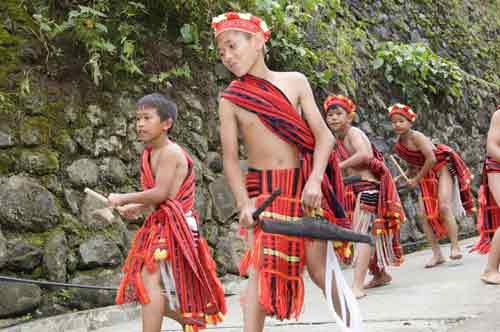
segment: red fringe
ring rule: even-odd
[[[481,178],[481,185],[479,190],[478,199],[479,207],[477,217],[477,228],[480,233],[480,237],[474,246],[470,251],[472,252],[476,251],[482,254],[488,254],[491,247],[491,241],[496,231],[500,226],[500,208],[489,189],[488,176],[489,173],[500,173],[500,164],[488,156],[485,161]]]

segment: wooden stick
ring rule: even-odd
[[[108,204],[108,199],[104,196],[99,193],[96,192],[89,188],[85,188],[84,191],[87,195],[91,196],[95,199],[101,202],[106,205]]]
[[[400,174],[407,183],[409,182],[409,178],[408,178],[403,170],[392,154],[389,157],[391,160],[393,162],[400,173]]]

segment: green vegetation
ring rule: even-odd
[[[111,90],[129,86],[131,81],[140,86],[160,89],[172,81],[189,82],[218,61],[214,45],[210,23],[213,17],[229,10],[253,13],[264,18],[273,31],[268,47],[267,59],[271,67],[278,70],[299,70],[305,74],[321,97],[331,91],[340,92],[356,98],[367,85],[363,82],[372,80],[380,75],[405,98],[427,105],[437,98],[461,96],[459,67],[466,72],[496,85],[500,85],[500,46],[498,42],[499,19],[497,13],[500,5],[498,1],[473,1],[469,3],[453,0],[438,2],[421,0],[405,3],[395,0],[384,0],[372,4],[335,0],[305,0],[292,2],[284,0],[240,0],[234,1],[212,0],[139,0],[135,1],[107,0],[76,1],[65,3],[49,0],[39,0],[32,2],[7,0],[2,6],[2,17],[15,18],[17,30],[0,22],[0,55],[8,61],[0,71],[0,79],[15,71],[16,94],[22,96],[33,94],[32,86],[37,73],[24,68],[16,50],[27,45],[40,53],[38,59],[44,66],[47,77],[66,77],[64,69],[74,76],[76,71],[87,73],[87,77],[97,89]],[[7,88],[0,95],[3,99],[14,90]],[[402,80],[402,76],[407,74],[415,80]],[[424,40],[421,45],[413,44],[419,40]],[[461,15],[468,11],[472,15]]]
[[[446,96],[450,95],[457,98],[462,96],[461,86],[462,76],[460,69],[456,64],[440,57],[433,52],[427,47],[421,44],[396,44],[392,42],[388,42],[380,45],[377,51],[375,61],[372,63],[373,69],[382,72],[386,81],[400,89],[404,100],[406,100],[411,104],[418,104],[423,102],[426,106],[430,106],[430,101],[426,96]]]

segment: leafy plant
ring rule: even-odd
[[[191,79],[191,70],[188,64],[186,63],[181,67],[176,67],[168,71],[153,75],[150,77],[149,81],[153,83],[161,84],[166,81],[172,78],[180,78]]]
[[[462,78],[462,73],[459,67],[455,63],[440,57],[423,44],[399,44],[391,42],[381,44],[377,49],[376,58],[372,64],[372,68],[381,73],[387,82],[401,90],[402,97],[412,103],[418,103],[421,101],[428,105],[430,103],[428,97],[437,96],[452,96],[457,98],[462,96],[461,86]]]

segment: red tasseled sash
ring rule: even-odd
[[[436,165],[420,180],[419,185],[422,192],[422,197],[427,218],[437,238],[440,239],[447,235],[447,231],[442,222],[439,215],[438,184],[438,178],[437,174],[442,167],[446,167],[450,161],[456,171],[462,204],[465,210],[470,213],[474,207],[473,197],[471,191],[471,184],[472,174],[458,154],[454,150],[447,146],[442,144],[437,144],[434,151],[437,161]],[[409,164],[420,167],[425,163],[425,158],[420,151],[410,150],[398,141],[395,145],[395,150],[398,155]]]
[[[373,225],[373,234],[376,236],[386,236],[392,238],[392,244],[395,255],[392,264],[396,266],[400,265],[403,260],[403,251],[401,246],[399,233],[400,225],[405,219],[404,212],[397,189],[389,169],[385,166],[383,156],[372,143],[372,149],[374,157],[366,166],[381,183],[378,187],[379,195],[378,204],[376,213],[377,217]],[[354,193],[353,186],[350,185],[346,187],[346,210],[351,219],[356,203],[356,194]],[[335,152],[341,161],[345,160],[349,158],[349,153],[338,139]]]
[[[489,189],[488,178],[489,173],[500,173],[500,163],[489,157],[487,157],[483,169],[478,197],[479,205],[479,210],[477,216],[477,226],[480,233],[480,238],[471,250],[472,251],[477,251],[482,254],[487,254],[490,249],[492,239],[495,232],[500,226],[500,208]]]
[[[301,159],[301,172],[304,179],[308,179],[312,170],[315,141],[313,133],[305,121],[300,116],[283,92],[269,81],[249,75],[247,75],[237,80],[234,80],[223,93],[222,97],[230,101],[234,104],[257,115],[266,127],[286,142],[297,148]],[[322,183],[322,191],[327,203],[323,207],[325,218],[345,228],[351,228],[351,224],[345,213],[337,197],[343,195],[342,186],[337,160],[333,156],[328,166],[336,176],[324,176]],[[350,253],[346,244],[344,253],[339,252],[341,258],[345,258]],[[335,189],[329,179],[336,179]]]
[[[201,328],[205,328],[206,324],[213,324],[222,321],[226,310],[223,287],[216,275],[215,265],[206,242],[201,236],[197,245],[185,218],[185,213],[193,211],[195,192],[195,177],[192,159],[186,154],[189,169],[188,174],[174,200],[167,200],[160,205],[157,210],[150,214],[136,234],[126,262],[123,268],[124,275],[115,300],[119,304],[136,300],[143,304],[147,304],[150,300],[141,277],[141,271],[144,266],[153,273],[158,267],[158,262],[153,255],[157,249],[166,250],[167,254],[167,260],[171,261],[172,271],[181,312],[186,322],[184,331],[197,331]],[[147,148],[142,155],[141,181],[144,191],[155,187],[155,179],[149,163],[151,148]]]

